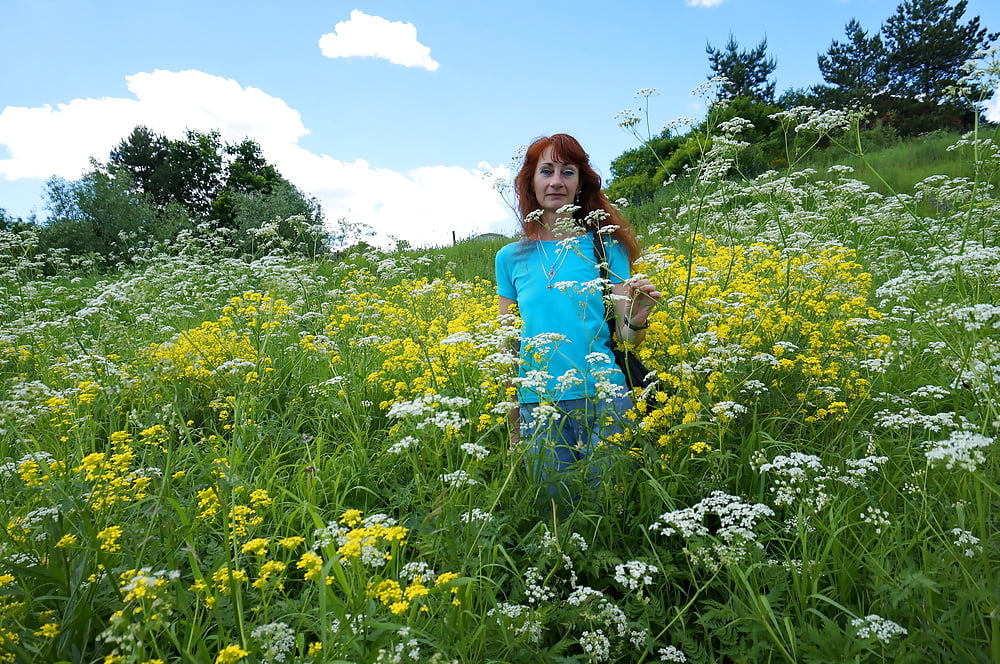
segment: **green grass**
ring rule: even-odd
[[[249,263],[195,246],[179,247],[118,275],[73,279],[43,276],[13,248],[0,256],[4,276],[0,323],[0,662],[491,662],[1000,662],[998,427],[1000,204],[992,190],[947,177],[921,186],[916,197],[886,195],[846,179],[787,174],[760,181],[702,177],[637,221],[649,251],[639,267],[667,292],[642,349],[667,389],[650,394],[625,456],[560,519],[526,468],[525,448],[509,444],[505,421],[503,330],[496,321],[491,258],[505,240],[475,241],[428,251],[350,253],[339,261],[312,262],[277,253]],[[869,156],[890,171],[909,154],[900,145]],[[967,169],[994,178],[996,164],[986,158]]]

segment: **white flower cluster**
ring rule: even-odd
[[[873,638],[883,643],[888,644],[893,637],[908,634],[907,630],[896,623],[875,614],[871,614],[863,618],[856,618],[852,619],[850,624],[857,629],[857,635],[863,639],[868,639]]]
[[[480,483],[464,470],[460,469],[452,472],[439,475],[438,479],[442,482],[449,485],[454,488],[476,485]]]
[[[417,439],[411,436],[407,436],[391,445],[386,451],[391,454],[399,454],[419,442]]]
[[[432,584],[438,576],[428,563],[420,561],[415,561],[404,564],[399,573],[399,577],[411,582],[419,578],[423,584]]]
[[[879,411],[873,415],[873,423],[878,427],[893,430],[905,429],[912,427],[919,427],[931,432],[940,432],[968,426],[968,422],[961,416],[953,412],[943,412],[931,414],[924,414],[911,407],[906,407],[897,412],[889,410]]]
[[[993,438],[969,431],[955,431],[947,440],[927,443],[925,455],[930,465],[943,465],[949,470],[956,468],[972,472],[976,471],[979,465],[985,461],[985,454],[983,449],[988,447],[994,442]]]
[[[952,383],[953,388],[970,388],[984,397],[990,398],[1000,381],[1000,344],[992,338],[979,339],[971,348],[967,348],[964,356],[954,356],[947,358],[944,364],[956,372]]]
[[[859,487],[863,484],[861,480],[881,470],[881,466],[889,460],[887,456],[870,456],[857,459],[845,459],[845,476],[838,479],[850,486]]]
[[[584,379],[580,372],[574,368],[571,368],[558,377],[556,381],[556,387],[557,391],[566,391],[584,383]]]
[[[533,609],[524,605],[502,602],[487,612],[487,616],[493,618],[505,628],[513,631],[516,637],[526,637],[530,643],[537,643],[541,640],[542,632],[542,622],[536,617]]]
[[[462,451],[479,462],[484,459],[490,454],[489,450],[482,446],[471,442],[467,442],[460,445],[461,452]]]
[[[395,403],[391,406],[387,414],[389,418],[426,417],[423,421],[417,422],[416,427],[421,429],[427,426],[434,426],[442,430],[456,429],[468,424],[469,420],[453,409],[468,406],[472,401],[465,397],[449,397],[433,393],[420,396],[410,401],[403,401]]]
[[[955,537],[954,544],[960,547],[966,547],[964,551],[964,555],[971,558],[982,552],[982,547],[980,543],[980,539],[974,536],[971,532],[958,528],[953,528],[950,533]]]
[[[478,508],[474,508],[470,511],[464,512],[460,515],[460,520],[462,523],[485,522],[491,522],[495,519],[492,513],[481,510]]]
[[[818,512],[829,502],[830,496],[826,489],[825,481],[829,476],[828,470],[822,463],[819,457],[798,452],[794,452],[788,455],[778,455],[773,460],[759,466],[759,473],[771,473],[774,477],[774,482],[770,489],[775,494],[774,503],[780,506],[791,506],[799,502],[812,511]]]
[[[405,627],[400,629],[398,633],[403,638],[390,649],[380,648],[375,659],[376,664],[401,664],[404,662],[418,662],[422,661],[419,643],[415,638],[409,637],[409,629]]]
[[[611,650],[611,643],[605,634],[599,630],[593,631],[584,631],[581,636],[579,642],[585,653],[589,654],[594,660],[599,662],[606,661],[610,658]]]
[[[688,661],[686,655],[680,650],[674,646],[671,645],[664,648],[659,648],[658,653],[660,656],[660,661],[667,662],[684,663]]]
[[[817,513],[830,502],[831,497],[829,489],[830,483],[837,482],[857,488],[862,486],[864,478],[881,470],[881,466],[888,461],[888,457],[873,455],[856,459],[845,459],[843,473],[825,466],[818,456],[795,452],[788,455],[779,455],[769,462],[764,458],[758,459],[755,464],[761,473],[769,473],[774,476],[774,482],[770,489],[775,494],[775,505],[790,506],[798,503]]]
[[[726,422],[734,419],[739,415],[748,412],[747,407],[732,401],[724,401],[716,404],[711,408],[713,415],[712,421],[721,422]]]
[[[537,604],[552,600],[555,596],[554,592],[549,588],[543,584],[540,570],[536,567],[529,567],[525,572],[524,579],[526,587],[526,593],[530,604]]]
[[[984,303],[952,309],[949,313],[949,317],[966,331],[974,332],[984,329],[1000,330],[1000,306]]]
[[[57,520],[59,513],[59,508],[55,507],[40,507],[28,512],[20,518],[14,518],[9,521],[8,528],[17,528],[24,531],[30,531],[35,529],[39,526],[44,526]],[[48,528],[39,528],[34,537],[34,541],[43,542],[48,538]]]
[[[464,343],[471,343],[475,340],[472,334],[467,331],[458,331],[442,339],[439,343],[445,345],[456,345]]]
[[[877,507],[869,506],[862,512],[860,517],[863,522],[874,525],[876,534],[881,534],[883,528],[890,526],[889,513]]]
[[[295,645],[295,631],[284,622],[275,622],[256,627],[251,633],[251,637],[257,642],[261,652],[262,664],[278,663],[285,662],[288,654]]]
[[[689,541],[689,547],[685,551],[694,561],[710,569],[716,569],[745,560],[752,551],[760,548],[754,528],[761,519],[775,515],[773,510],[766,505],[745,503],[738,497],[717,490],[692,507],[663,514],[648,528],[665,536],[677,534]],[[704,524],[708,515],[718,516],[719,527],[714,533]]]
[[[653,581],[652,575],[659,573],[659,569],[655,566],[639,561],[629,561],[625,563],[615,565],[614,580],[628,590],[639,590],[644,586],[651,585]]]

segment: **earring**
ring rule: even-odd
[[[579,204],[580,200],[581,192],[582,191],[578,190],[575,195],[575,204]]]

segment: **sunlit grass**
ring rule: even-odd
[[[700,176],[649,225],[640,269],[667,291],[641,352],[661,380],[637,411],[629,458],[564,517],[526,470],[524,450],[507,442],[504,330],[496,319],[489,243],[431,252],[360,253],[322,264],[275,254],[247,263],[195,244],[175,247],[115,277],[47,277],[24,260],[19,238],[4,238],[0,341],[0,518],[0,662],[49,662],[697,662],[987,662],[999,660],[997,430],[1000,426],[1000,247],[1000,204],[986,180],[930,179],[905,196],[886,196],[836,168],[826,179],[783,173],[743,182]]]

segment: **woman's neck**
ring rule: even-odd
[[[574,224],[571,231],[570,231],[566,222],[566,217],[552,213],[546,212],[540,220],[536,227],[537,233],[533,239],[541,241],[554,241],[564,239],[568,237],[576,237],[584,235],[587,231],[583,228]]]

